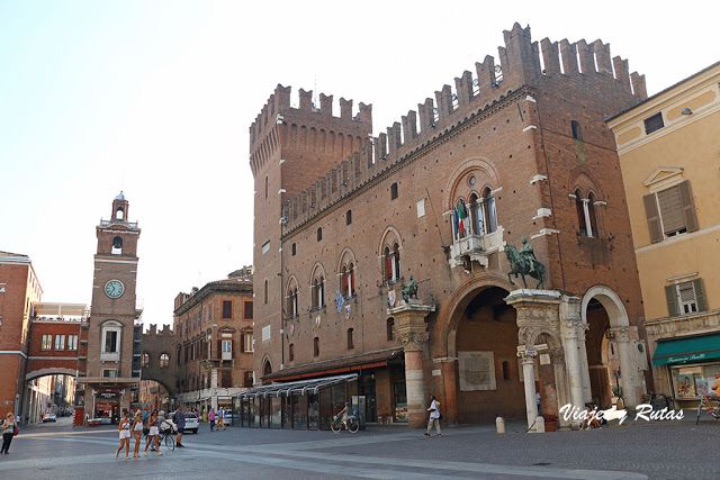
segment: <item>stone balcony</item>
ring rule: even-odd
[[[500,226],[496,231],[486,235],[479,235],[471,234],[461,238],[455,239],[454,243],[450,246],[450,256],[449,263],[452,268],[464,265],[467,258],[471,261],[475,261],[484,267],[488,266],[488,258],[490,254],[496,253],[502,251],[504,246],[504,229]]]

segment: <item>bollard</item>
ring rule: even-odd
[[[505,432],[505,423],[504,418],[498,416],[496,419],[496,430],[498,434],[504,434]]]

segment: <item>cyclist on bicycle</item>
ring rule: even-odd
[[[335,419],[342,418],[342,425],[346,428],[347,428],[347,424],[349,412],[349,403],[345,401],[345,404],[343,408],[335,415]]]

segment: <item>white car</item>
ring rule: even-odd
[[[49,423],[49,422],[53,423],[57,421],[57,419],[56,415],[52,413],[48,413],[48,414],[43,415],[42,419],[42,423]]]
[[[199,420],[197,415],[193,413],[185,413],[185,423],[184,432],[187,433],[191,432],[197,434],[199,430]]]

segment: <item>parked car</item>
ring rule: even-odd
[[[46,423],[51,422],[53,423],[57,421],[57,419],[56,415],[52,413],[48,413],[48,414],[43,415],[42,419],[42,423]]]
[[[185,415],[185,425],[184,432],[187,433],[191,432],[197,434],[199,430],[199,424],[200,422],[198,417],[196,414],[187,412]]]

